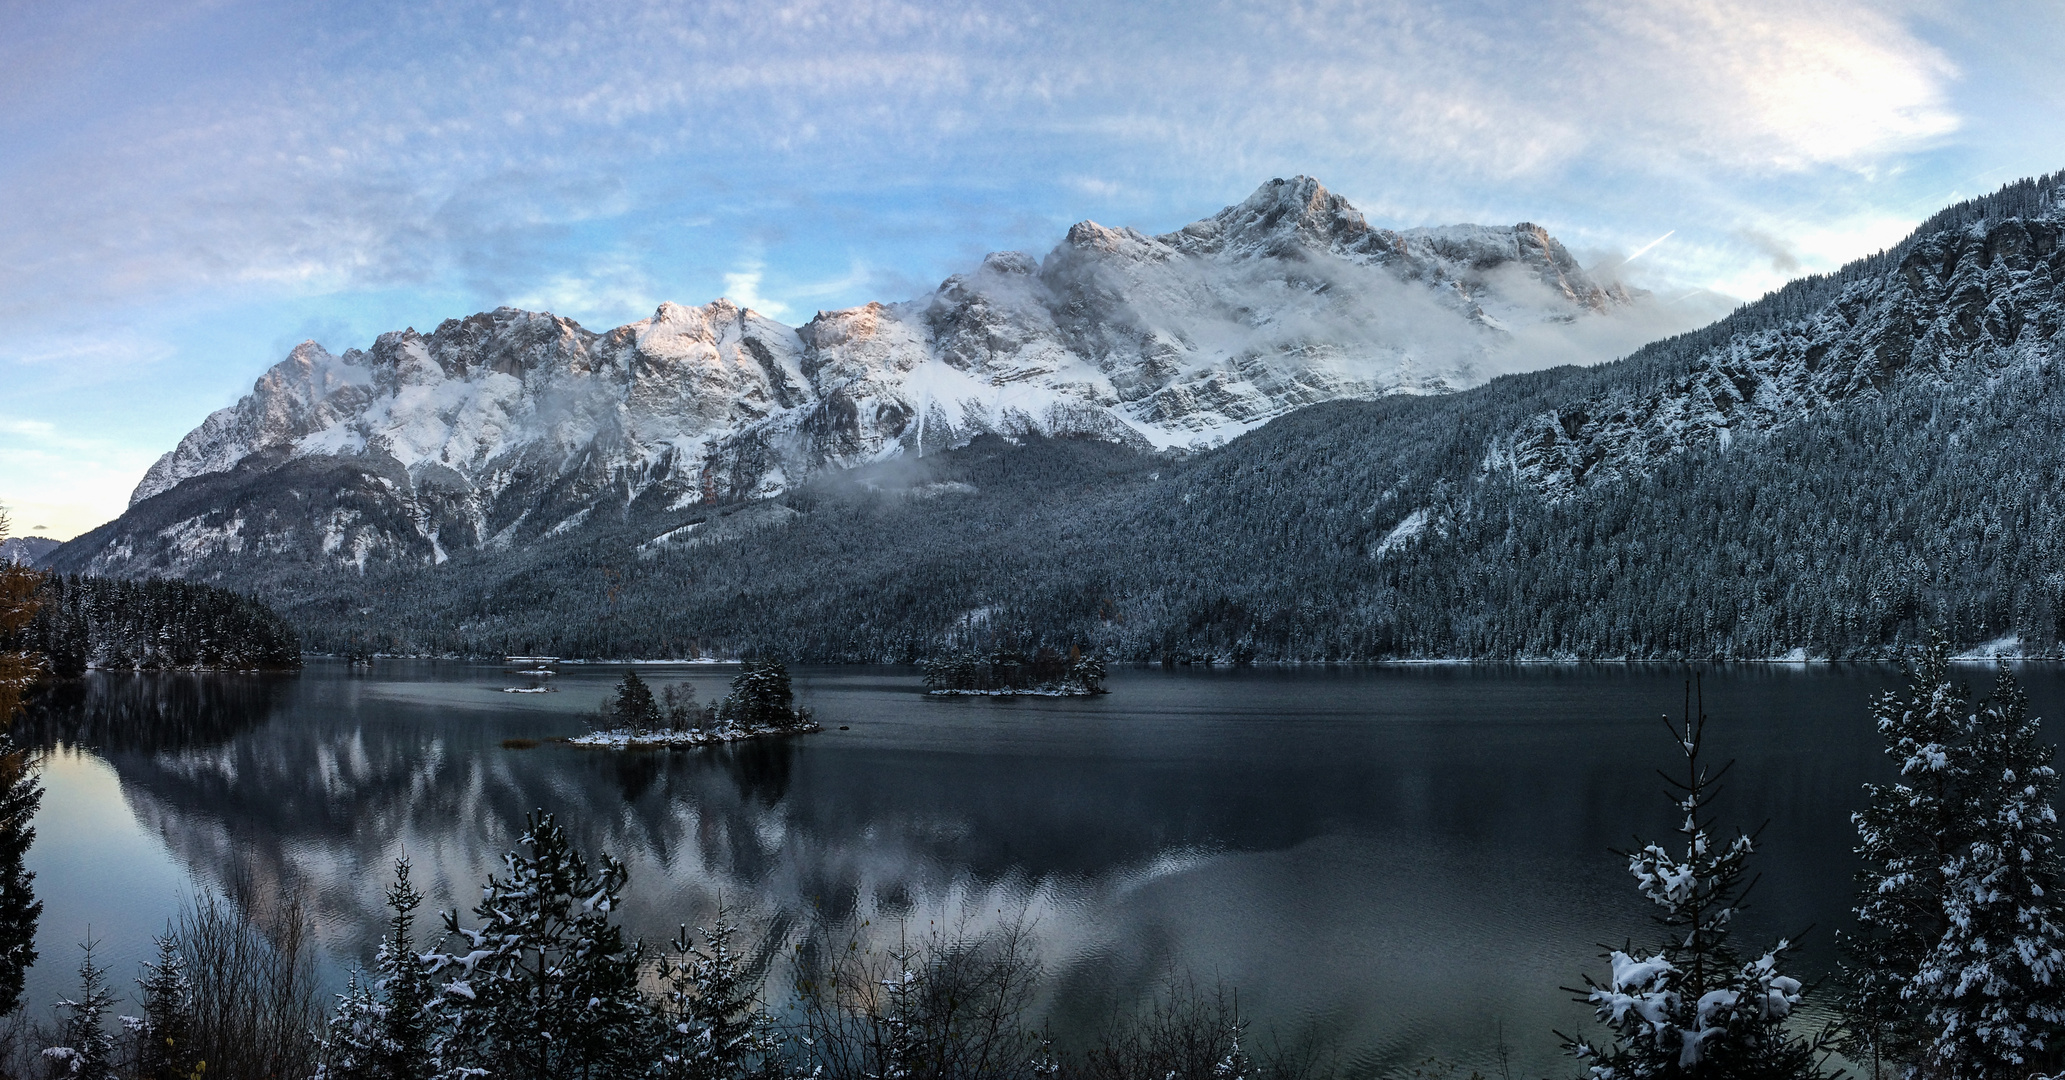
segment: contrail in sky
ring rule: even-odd
[[[1620,265],[1624,266],[1655,248],[1675,233],[1675,228],[1635,251],[1624,259]]]

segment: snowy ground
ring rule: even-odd
[[[784,728],[760,727],[733,727],[676,731],[599,731],[567,740],[574,745],[618,749],[670,747],[691,747],[746,740],[754,738],[821,731],[822,725],[813,721],[800,726]]]
[[[927,691],[930,696],[989,696],[1002,697],[1025,696],[1061,697],[1078,696],[1092,696],[1103,692],[1072,686],[1062,688],[1008,689],[983,690],[975,689],[938,689]]]

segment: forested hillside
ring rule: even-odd
[[[914,659],[959,646],[1083,646],[1123,660],[1883,656],[1939,627],[1959,642],[2056,655],[2065,621],[2060,479],[2065,467],[2065,400],[2057,364],[2065,315],[2060,178],[2047,176],[1937,214],[1901,246],[1828,275],[1799,281],[1711,327],[1652,345],[1617,363],[1507,377],[1463,393],[1313,405],[1208,453],[1163,456],[1091,439],[985,437],[960,450],[830,476],[769,501],[681,510],[634,504],[615,519],[509,551],[468,551],[434,567],[357,571],[224,555],[196,572],[261,592],[307,629],[313,648],[620,656],[771,651],[802,660]]]
[[[60,575],[47,576],[37,593],[39,608],[20,641],[5,644],[41,654],[53,675],[69,679],[91,668],[112,670],[293,668],[301,665],[297,632],[261,601],[230,590],[197,583],[155,579],[135,581]]]

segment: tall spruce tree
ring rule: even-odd
[[[1943,868],[1953,856],[1964,831],[1965,774],[1959,750],[1971,705],[1968,691],[1950,680],[1948,642],[1937,634],[1910,662],[1906,692],[1889,691],[1873,702],[1871,715],[1900,778],[1889,784],[1866,784],[1868,807],[1852,816],[1861,837],[1857,852],[1864,862],[1857,907],[1858,931],[1844,938],[1845,1053],[1879,1073],[1885,1066],[1918,1063],[1928,1041],[1924,1018],[1926,1007],[1915,995],[1914,981],[1925,959],[1935,950],[1946,929]]]
[[[79,970],[81,989],[79,998],[59,1000],[57,1007],[61,1016],[54,1043],[41,1051],[54,1075],[65,1080],[117,1080],[114,1039],[106,1027],[106,1017],[116,1001],[106,979],[106,971],[93,961],[93,942],[82,943],[83,955]]]
[[[685,925],[671,945],[673,953],[660,956],[655,972],[663,989],[659,1059],[653,1072],[654,1080],[746,1080],[781,1076],[780,1046],[772,1020],[760,1002],[758,980],[732,943],[738,928],[721,905],[698,946]]]
[[[122,1017],[133,1041],[132,1080],[191,1080],[199,1061],[194,1041],[193,991],[178,944],[168,935],[156,938],[157,959],[146,963],[138,982],[143,1008],[142,1017]]]
[[[618,686],[615,699],[611,707],[611,718],[619,730],[648,730],[660,726],[662,714],[649,685],[634,671],[627,671]]]
[[[2061,1024],[2065,1024],[2065,936],[2056,899],[2059,877],[2053,748],[2040,740],[2039,722],[2028,715],[2026,698],[2004,670],[1993,694],[1971,713],[1967,754],[1970,780],[1963,809],[1967,836],[1943,867],[1945,932],[1919,968],[1916,996],[1929,1004],[1926,1016],[1931,1035],[1929,1063],[1951,1080],[1972,1080],[2024,1072],[2038,1064],[2052,1064]]]
[[[414,918],[423,898],[410,882],[411,863],[405,858],[397,860],[394,880],[385,897],[391,912],[389,927],[377,953],[375,975],[363,980],[354,971],[331,1019],[323,1045],[320,1077],[324,1080],[429,1080],[438,1073],[440,1018],[437,1012],[437,992],[422,954],[416,950]]]
[[[552,816],[541,811],[528,816],[521,850],[504,855],[505,875],[489,877],[472,927],[463,926],[456,911],[445,913],[446,933],[467,942],[467,951],[431,955],[432,971],[449,973],[441,991],[452,1020],[443,1055],[444,1068],[481,1069],[499,1080],[615,1080],[641,1074],[649,1065],[646,1037],[653,1019],[638,985],[642,959],[637,944],[627,944],[611,917],[629,877],[622,864],[605,854],[593,870]]]
[[[1887,694],[1873,710],[1902,780],[1869,788],[1871,806],[1856,816],[1865,866],[1857,911],[1862,931],[1847,942],[1845,1013],[1851,1054],[1859,1059],[1959,1080],[2025,1073],[2056,1058],[2065,1017],[2065,935],[2056,901],[2059,877],[2053,755],[2014,680],[2003,670],[1992,695],[1974,706],[1969,691],[1950,680],[1947,644],[1939,636],[1913,663],[1906,695]]]
[[[1680,726],[1664,719],[1684,759],[1684,780],[1668,777],[1674,807],[1682,815],[1680,851],[1655,843],[1625,854],[1639,890],[1660,909],[1654,916],[1664,931],[1661,947],[1646,957],[1624,949],[1608,951],[1612,975],[1603,985],[1586,976],[1581,996],[1613,1036],[1605,1046],[1565,1036],[1566,1048],[1584,1063],[1590,1080],[1642,1080],[1672,1078],[1785,1080],[1819,1076],[1822,1039],[1796,1037],[1786,1028],[1804,993],[1803,984],[1780,971],[1789,943],[1783,939],[1753,959],[1743,960],[1731,940],[1732,925],[1747,892],[1746,865],[1755,843],[1746,833],[1724,842],[1714,834],[1710,807],[1727,766],[1713,773],[1701,760],[1707,718],[1688,684],[1686,715]]]

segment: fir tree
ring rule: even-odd
[[[686,926],[672,943],[673,956],[662,955],[655,970],[663,989],[659,1059],[653,1075],[660,1080],[739,1080],[780,1075],[779,1043],[771,1019],[759,1002],[757,981],[731,943],[738,930],[721,905],[700,946],[693,942]]]
[[[1906,695],[1887,694],[1873,710],[1902,780],[1868,788],[1872,805],[1856,816],[1866,867],[1857,911],[1862,932],[1846,942],[1848,1052],[1878,1068],[1887,1063],[1959,1080],[2026,1071],[2057,1048],[2059,1026],[2065,1023],[2065,937],[2054,903],[2059,877],[2052,755],[2013,680],[2004,671],[1992,696],[1978,704],[1949,678],[1948,645],[1939,635],[1914,662]]]
[[[627,671],[619,684],[611,712],[613,720],[619,730],[641,731],[659,727],[661,720],[660,709],[649,687],[635,671]]]
[[[423,958],[415,948],[414,918],[423,898],[410,883],[410,864],[406,858],[397,860],[395,878],[385,897],[392,913],[388,931],[378,950],[375,977],[363,982],[354,971],[324,1040],[321,1076],[327,1080],[428,1080],[436,1074],[437,1033],[436,992]]]
[[[105,1026],[106,1017],[116,1000],[106,980],[106,972],[93,961],[93,942],[82,944],[83,956],[79,970],[81,992],[79,998],[60,1000],[57,1005],[61,1017],[56,1035],[57,1043],[41,1051],[56,1076],[69,1080],[116,1080],[114,1041]]]
[[[2054,901],[2059,879],[2056,834],[2054,751],[2039,739],[2039,723],[2028,715],[2025,697],[2004,670],[1993,695],[1971,713],[1965,765],[1970,780],[1962,808],[1966,837],[1942,868],[1945,930],[1914,979],[1914,996],[1928,1004],[1926,1019],[1931,1038],[1928,1060],[1934,1071],[1953,1080],[1974,1080],[2026,1071],[2055,1039],[2065,1018],[2065,940]]]
[[[785,665],[778,661],[758,661],[749,659],[743,662],[740,673],[734,678],[730,694],[720,706],[720,721],[733,726],[747,728],[781,728],[795,725],[804,719],[794,707],[791,679]]]
[[[354,970],[348,974],[347,984],[327,1022],[320,1049],[316,1080],[374,1080],[378,1075],[376,1060],[379,1052],[383,1005],[360,971]]]
[[[1914,979],[1947,930],[1943,868],[1953,856],[1964,831],[1963,729],[1970,710],[1969,692],[1950,681],[1947,642],[1938,634],[1910,663],[1906,694],[1889,691],[1873,702],[1872,715],[1901,779],[1889,784],[1867,784],[1868,808],[1852,816],[1861,837],[1857,852],[1865,862],[1857,906],[1858,934],[1844,938],[1845,1050],[1853,1059],[1872,1064],[1875,1076],[1884,1063],[1918,1063],[1928,1040],[1924,1018],[1926,1007],[1915,995]]]
[[[141,992],[144,1016],[122,1018],[134,1041],[133,1080],[190,1080],[199,1064],[194,1043],[193,991],[182,954],[171,936],[157,937],[157,961],[146,963],[138,984]]]
[[[640,1057],[651,1016],[639,991],[640,952],[609,919],[628,880],[624,866],[606,854],[593,871],[551,815],[541,812],[528,816],[521,850],[504,855],[505,876],[491,876],[474,911],[477,926],[463,927],[455,911],[444,915],[447,932],[468,942],[468,952],[432,955],[433,970],[451,972],[443,987],[444,1001],[453,1018],[443,1060],[445,1068],[484,1069],[494,1077],[515,1080],[601,1080],[636,1075],[650,1063]]]
[[[1646,958],[1624,949],[1608,952],[1613,972],[1605,985],[1586,977],[1582,996],[1613,1035],[1605,1047],[1566,1037],[1566,1047],[1585,1064],[1591,1080],[1646,1080],[1650,1078],[1793,1078],[1818,1076],[1822,1040],[1794,1038],[1785,1028],[1803,995],[1803,985],[1779,970],[1790,943],[1782,939],[1758,957],[1744,962],[1731,942],[1731,926],[1747,892],[1746,863],[1755,846],[1745,833],[1723,843],[1714,835],[1710,809],[1721,773],[1710,773],[1700,758],[1707,716],[1693,705],[1690,686],[1683,725],[1668,725],[1684,759],[1684,780],[1667,777],[1681,821],[1682,852],[1653,843],[1626,855],[1640,891],[1661,909],[1655,917],[1664,930],[1662,947]]]

